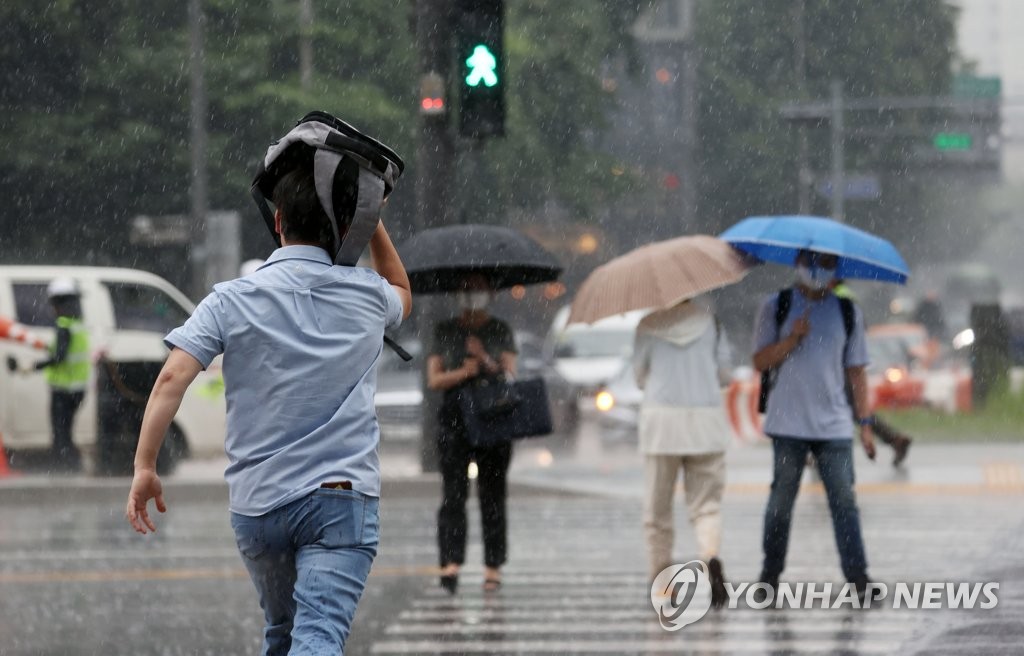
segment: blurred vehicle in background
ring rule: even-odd
[[[54,335],[54,318],[46,290],[50,281],[60,276],[75,280],[81,292],[82,315],[93,349],[93,377],[73,426],[73,441],[93,462],[96,474],[130,474],[143,411],[151,389],[169,352],[162,338],[189,318],[195,306],[177,289],[162,278],[147,272],[116,268],[48,266],[4,266],[0,268],[0,315],[18,322],[49,343]],[[189,387],[162,447],[157,469],[169,473],[179,460],[189,455],[208,456],[223,454],[226,412],[220,356]],[[51,443],[48,390],[41,371],[23,376],[4,369],[0,373],[0,429],[7,449],[28,454],[46,451]],[[45,352],[0,339],[0,358],[25,368],[45,358]]]
[[[921,372],[935,362],[938,354],[931,353],[927,332],[921,324],[879,324],[868,328],[866,337],[867,347],[870,363],[868,370],[874,408],[894,408],[924,405],[924,381]]]
[[[553,364],[554,369],[566,382],[574,388],[578,397],[591,397],[610,380],[619,374],[632,354],[636,328],[646,311],[635,311],[606,318],[592,324],[578,324],[566,325],[570,311],[567,305],[556,314],[545,343],[545,359]]]
[[[375,404],[382,440],[395,441],[415,440],[419,438],[422,426],[423,382],[423,347],[421,341],[414,339],[399,339],[401,346],[413,356],[412,360],[406,361],[399,357],[392,349],[384,347],[378,365],[378,376]]]
[[[640,408],[643,402],[644,394],[637,384],[633,367],[629,359],[625,359],[617,373],[596,391],[591,402],[586,404],[586,415],[595,417],[599,424],[604,430],[603,435],[623,440],[630,439],[635,440],[639,417]]]
[[[947,275],[945,291],[942,300],[946,323],[950,337],[958,343],[969,345],[972,336],[967,333],[971,330],[970,321],[971,306],[977,304],[999,304],[1003,286],[993,271],[986,264],[964,264],[955,268]]]
[[[515,335],[518,352],[517,365],[518,371],[517,375],[519,379],[538,378],[544,379],[547,389],[553,425],[555,433],[569,434],[577,427],[579,419],[578,397],[577,388],[566,380],[545,356],[545,339],[529,331],[516,330]]]
[[[871,362],[868,372],[872,403],[875,408],[891,409],[924,406],[951,412],[967,410],[970,406],[971,372],[964,360],[944,344],[928,337],[924,326],[917,324],[883,324],[870,327],[867,332],[867,347]]]

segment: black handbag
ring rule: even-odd
[[[490,389],[484,392],[479,391],[483,386],[468,386],[460,391],[459,404],[467,439],[471,446],[493,446],[517,439],[549,435],[553,428],[546,386],[542,378],[529,379],[503,382],[510,389],[500,392]],[[515,399],[515,401],[501,401],[501,399]]]
[[[484,376],[465,386],[460,390],[460,407],[464,415],[471,414],[485,418],[497,417],[511,412],[520,402],[520,398],[514,382],[503,376]]]

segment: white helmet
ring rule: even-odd
[[[49,298],[72,296],[79,296],[80,294],[76,281],[70,278],[65,277],[61,277],[52,280],[47,287],[47,294]]]

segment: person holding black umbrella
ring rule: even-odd
[[[477,465],[485,567],[484,590],[490,592],[498,590],[501,584],[501,568],[507,556],[506,514],[507,476],[512,450],[510,440],[487,445],[471,444],[463,421],[459,395],[463,390],[485,378],[497,378],[515,375],[517,352],[512,331],[506,323],[490,315],[487,306],[493,295],[493,286],[485,274],[471,273],[464,276],[460,291],[456,292],[461,311],[460,315],[437,324],[427,362],[427,384],[430,389],[444,391],[439,417],[438,453],[443,482],[443,498],[438,513],[438,536],[441,587],[453,594],[457,591],[459,571],[464,561],[467,535],[466,503],[469,480],[468,470],[471,460]]]

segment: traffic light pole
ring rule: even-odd
[[[439,113],[419,115],[419,136],[416,153],[416,230],[446,225],[452,223],[452,186],[455,162],[455,143],[448,110]],[[451,69],[451,3],[447,0],[416,0],[416,41],[421,75],[435,74],[440,77],[443,89],[449,88]],[[438,426],[437,417],[441,399],[439,393],[429,390],[426,385],[425,361],[421,377],[424,392],[421,423],[420,464],[424,472],[438,471],[436,446]],[[417,295],[416,302],[424,344],[428,344],[433,332],[433,326],[442,318],[443,302]]]

